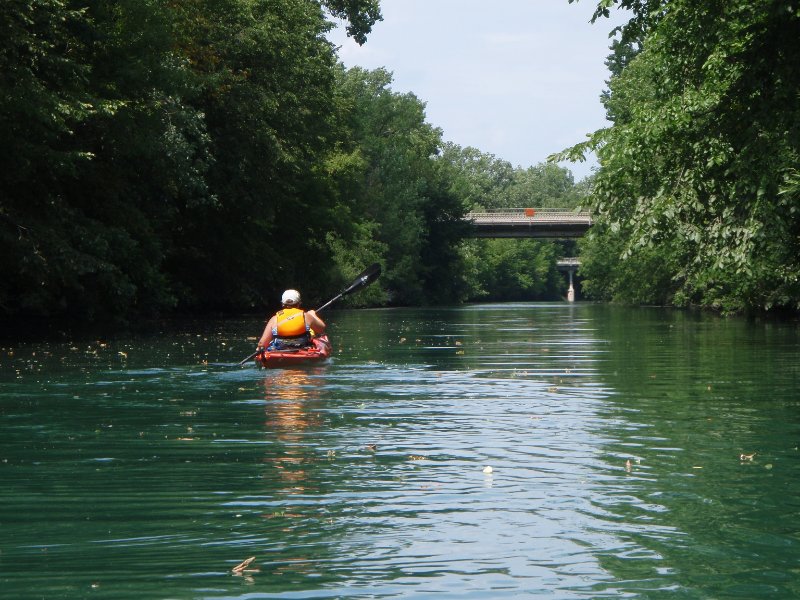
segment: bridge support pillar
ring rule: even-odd
[[[569,286],[567,294],[567,302],[574,302],[575,298],[575,294],[573,286],[573,270],[571,269],[568,271],[569,275]]]

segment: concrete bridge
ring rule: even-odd
[[[593,223],[589,212],[566,209],[538,208],[514,208],[510,209],[497,209],[484,212],[470,212],[465,218],[473,224],[473,237],[484,238],[575,238],[582,237]]]
[[[473,237],[482,238],[575,238],[582,237],[592,225],[590,212],[565,209],[533,208],[518,208],[516,209],[499,209],[483,212],[471,212],[465,217],[473,226]],[[572,277],[581,264],[578,258],[571,257],[558,260],[557,268],[569,274],[569,284],[567,298],[568,302],[574,302],[575,294]]]

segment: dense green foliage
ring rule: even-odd
[[[800,6],[787,0],[721,0],[694,2],[687,0],[605,0],[598,5],[596,18],[616,4],[632,12],[632,19],[621,30],[609,63],[613,75],[604,101],[612,126],[594,133],[588,141],[560,155],[576,158],[588,149],[596,150],[601,166],[595,182],[594,210],[599,223],[584,246],[585,289],[599,298],[710,307],[729,312],[800,307],[800,53]]]
[[[425,123],[424,105],[412,94],[397,94],[390,90],[391,76],[383,70],[368,72],[357,68],[341,74],[341,93],[348,104],[343,112],[348,132],[348,143],[342,148],[348,175],[338,178],[342,188],[340,196],[349,200],[339,229],[328,234],[340,264],[350,261],[381,258],[385,264],[380,288],[375,287],[355,301],[374,302],[378,290],[383,289],[383,300],[399,304],[418,304],[444,302],[457,298],[461,283],[457,247],[466,230],[463,208],[457,197],[450,192],[445,175],[435,158],[442,144],[441,131]]]
[[[564,290],[554,262],[565,248],[535,241],[467,240],[466,212],[474,208],[548,204],[575,205],[580,194],[567,171],[548,164],[522,170],[473,150],[444,145],[440,130],[425,122],[425,104],[412,94],[393,93],[389,72],[342,68],[326,35],[332,17],[346,19],[349,34],[362,43],[380,14],[377,0],[188,0],[166,3],[155,0],[8,0],[0,17],[0,136],[0,280],[0,316],[62,316],[102,320],[177,311],[265,309],[274,306],[281,288],[301,287],[309,304],[335,293],[368,263],[381,262],[384,273],[379,283],[348,300],[363,304],[427,304],[479,299],[555,297]]]
[[[71,2],[67,0],[12,0],[3,6],[0,27],[4,32],[0,57],[0,133],[4,142],[0,163],[0,279],[0,313],[108,317],[153,313],[176,305],[184,309],[245,307],[289,280],[299,286],[328,272],[327,254],[314,246],[323,239],[334,203],[318,159],[334,150],[338,133],[331,107],[335,96],[335,53],[323,34],[329,27],[318,1],[217,0],[166,3],[142,0]],[[374,1],[365,1],[363,15],[357,1],[334,9],[354,18],[353,25],[363,35],[374,20]]]
[[[0,134],[3,140],[0,166],[0,315],[60,315],[96,318],[150,314],[172,308],[206,310],[270,305],[280,288],[290,284],[326,295],[373,258],[396,265],[403,234],[414,238],[406,270],[393,276],[391,267],[386,281],[401,290],[422,288],[434,272],[422,273],[422,254],[436,255],[449,219],[429,156],[439,144],[438,133],[424,123],[422,104],[410,97],[405,104],[384,89],[390,108],[339,79],[334,48],[323,36],[330,27],[322,8],[349,21],[348,32],[362,42],[379,15],[377,0],[316,2],[304,0],[215,0],[208,2],[10,0],[0,14]],[[407,143],[399,159],[368,145],[377,139],[366,121],[384,114],[395,120]],[[392,201],[392,190],[347,189],[347,185],[388,168],[389,159],[398,164],[385,178],[409,203],[400,210]],[[398,222],[407,215],[420,226],[394,232],[377,205],[364,211],[379,194]],[[416,163],[429,163],[428,172],[412,181]],[[375,252],[351,256],[365,244],[375,246]],[[416,138],[424,129],[428,139]]]

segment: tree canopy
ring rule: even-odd
[[[595,17],[600,18],[616,5],[631,12],[632,19],[620,29],[609,62],[613,74],[603,98],[612,126],[593,133],[588,141],[564,152],[559,158],[577,158],[588,149],[596,150],[601,167],[596,179],[593,207],[599,222],[585,247],[583,274],[587,277],[586,288],[602,298],[710,307],[731,312],[800,307],[800,128],[800,7],[787,0],[717,0],[699,3],[685,0],[605,0],[599,3]]]
[[[0,16],[0,134],[3,140],[0,163],[0,315],[56,315],[86,318],[114,318],[178,309],[241,308],[261,304],[281,284],[330,286],[345,276],[332,267],[325,237],[337,199],[324,166],[345,134],[337,118],[336,51],[323,35],[332,27],[324,11],[349,20],[348,32],[362,42],[379,16],[376,0],[320,3],[308,0],[214,0],[207,2],[8,0]]]
[[[372,305],[449,303],[467,300],[551,299],[562,296],[565,283],[555,267],[558,258],[577,254],[575,242],[469,239],[464,216],[470,210],[533,206],[594,208],[596,225],[581,246],[585,290],[602,299],[704,306],[729,312],[800,307],[800,114],[800,9],[787,0],[717,0],[700,4],[682,0],[601,0],[594,18],[600,19],[617,5],[632,16],[616,33],[607,62],[612,76],[602,97],[611,125],[554,158],[577,158],[594,149],[602,166],[593,178],[576,183],[569,171],[551,163],[518,168],[490,154],[443,141],[442,131],[426,121],[426,104],[413,93],[394,93],[388,70],[344,69],[326,35],[340,18],[355,41],[363,44],[380,14],[378,0],[190,0],[166,3],[153,0],[7,0],[0,16],[0,266],[0,316],[61,316],[83,319],[128,319],[172,312],[263,310],[275,306],[281,288],[300,287],[309,303],[327,297],[373,261],[383,264],[381,281],[348,301]]]
[[[273,306],[283,287],[300,287],[309,301],[329,295],[374,260],[385,265],[382,280],[352,300],[377,305],[456,301],[463,288],[459,244],[464,232],[464,205],[451,189],[440,155],[442,132],[425,121],[425,104],[413,95],[392,92],[390,72],[343,68],[325,34],[333,27],[330,18],[345,19],[348,32],[361,44],[380,15],[378,0],[221,0],[164,3],[151,0],[9,0],[0,18],[3,37],[0,48],[0,130],[4,143],[0,156],[0,316],[63,316],[82,319],[127,319],[173,311],[246,310]]]

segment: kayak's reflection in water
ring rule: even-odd
[[[265,439],[271,443],[267,447],[263,476],[270,501],[270,509],[263,514],[269,534],[285,541],[287,547],[297,549],[284,552],[282,562],[271,566],[272,577],[300,577],[319,576],[316,558],[312,560],[300,549],[306,547],[309,519],[316,522],[327,517],[319,506],[308,502],[308,497],[319,497],[323,495],[319,487],[319,474],[314,472],[327,460],[326,452],[317,443],[320,430],[324,425],[321,415],[322,392],[325,388],[324,366],[294,370],[275,370],[268,373],[263,381],[265,405]]]
[[[306,470],[310,464],[319,459],[313,444],[313,432],[320,427],[319,413],[315,408],[321,396],[320,390],[324,388],[318,375],[324,372],[324,368],[306,369],[299,370],[273,370],[264,378],[265,404],[266,419],[265,424],[267,439],[274,441],[265,461],[274,467],[274,471],[265,473],[265,477],[272,478],[276,476],[283,486],[277,486],[281,492],[288,494],[301,494],[306,492],[307,475]]]

